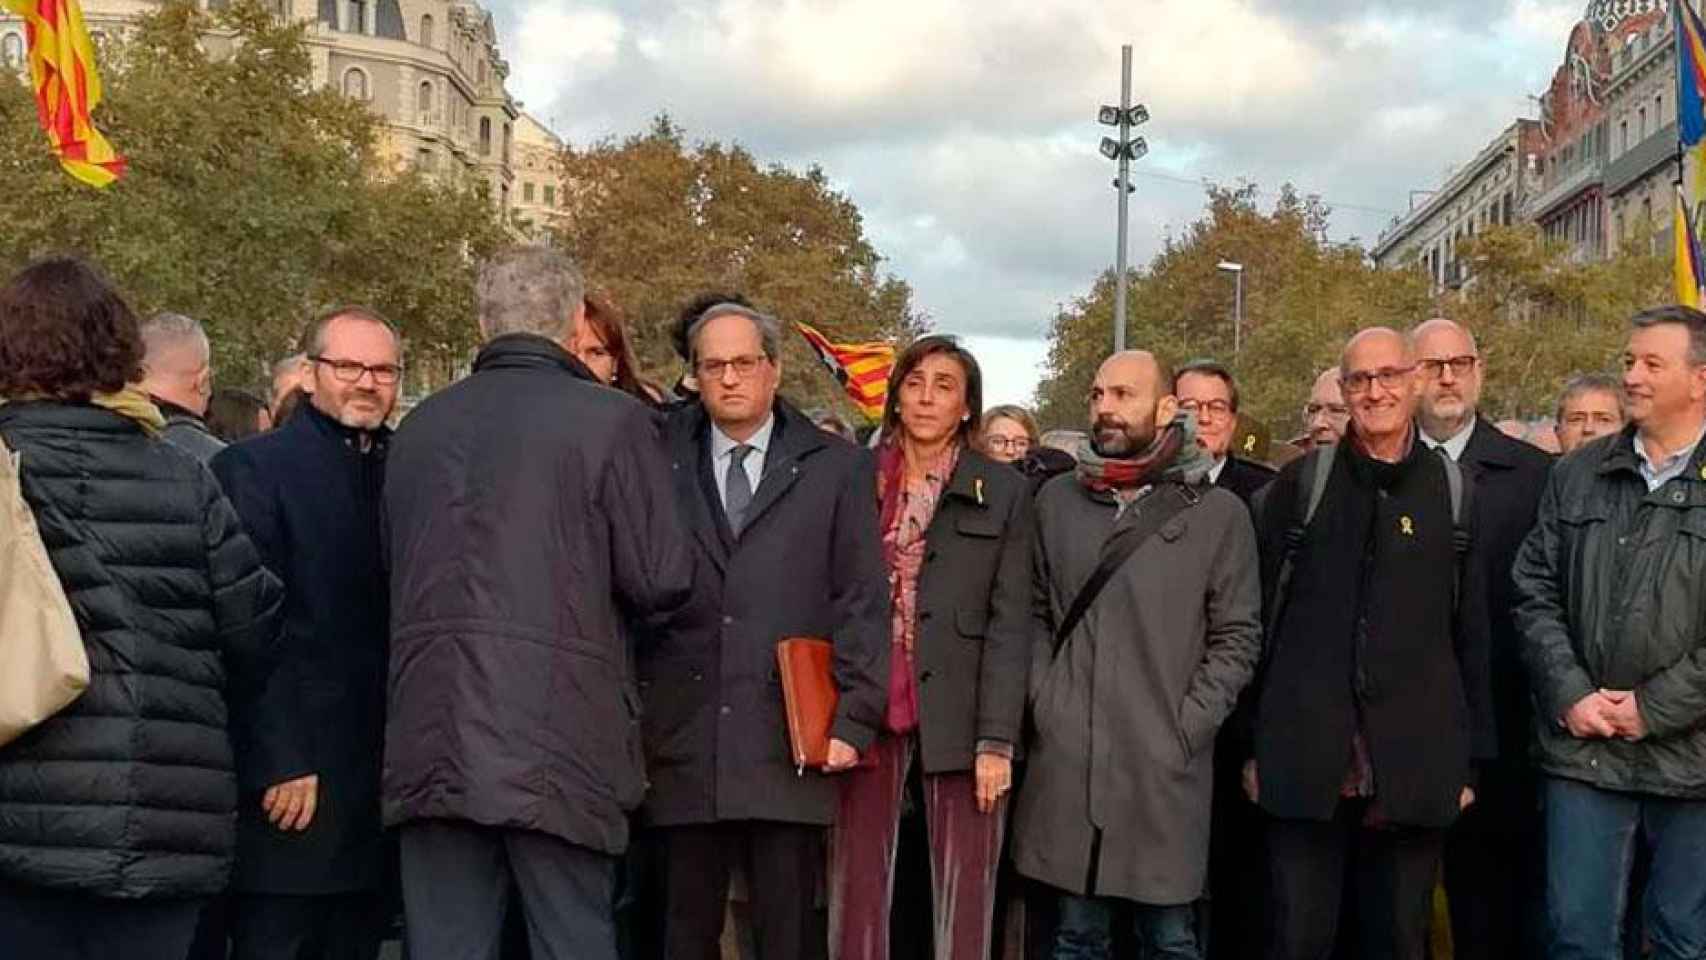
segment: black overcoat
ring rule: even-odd
[[[668,431],[674,492],[695,545],[692,600],[667,623],[651,625],[638,650],[648,773],[651,785],[643,810],[650,823],[664,827],[727,820],[759,820],[828,825],[836,805],[836,781],[818,771],[798,771],[790,758],[776,652],[778,640],[798,636],[828,638],[835,644],[834,675],[841,696],[831,735],[863,751],[871,744],[884,716],[890,655],[890,604],[879,540],[873,455],[822,432],[785,402],[777,402],[775,429],[743,533],[737,541],[728,529],[712,477],[708,453],[710,421],[702,406],[688,406],[673,416]]]
[[[377,889],[384,873],[384,845],[379,813],[379,760],[383,737],[388,625],[387,592],[379,541],[380,503],[388,430],[370,434],[370,448],[363,453],[359,435],[307,403],[280,428],[225,448],[210,464],[267,566],[286,586],[280,665],[265,689],[234,694],[233,710],[242,716],[296,718],[267,726],[272,735],[236,755],[247,788],[240,800],[234,890],[305,896]],[[310,774],[319,776],[318,811],[306,832],[285,832],[271,826],[260,806],[261,787]]]

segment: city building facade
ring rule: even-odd
[[[568,198],[564,185],[562,158],[564,142],[545,125],[524,111],[516,121],[514,169],[519,191],[514,208],[514,216],[519,229],[542,239],[564,216]]]
[[[306,40],[313,66],[313,82],[368,104],[385,122],[384,134],[378,146],[379,160],[393,170],[412,165],[432,175],[464,183],[483,182],[494,202],[507,212],[516,209],[515,130],[522,113],[505,87],[510,68],[501,55],[491,14],[477,4],[463,0],[265,0],[276,15],[307,22]],[[97,45],[158,5],[154,0],[83,0],[84,19]],[[0,12],[0,66],[24,70],[24,29],[20,19]],[[221,38],[211,34],[208,48],[216,50]]]

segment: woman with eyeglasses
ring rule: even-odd
[[[892,893],[903,798],[913,778],[921,784],[934,908],[935,956],[952,960],[983,960],[989,955],[997,873],[1025,691],[1030,588],[1030,492],[1024,476],[975,449],[981,410],[981,373],[974,357],[949,337],[931,336],[916,341],[899,357],[891,377],[878,462],[878,504],[892,606],[892,652],[888,705],[882,729],[859,767],[845,774],[832,839],[830,957],[884,960],[889,954]]]
[[[1028,452],[1039,444],[1039,430],[1035,418],[1022,407],[1014,405],[1000,405],[991,408],[983,414],[979,436],[981,452],[998,463],[1016,464],[1023,460]]]

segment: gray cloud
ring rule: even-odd
[[[1194,181],[1198,175],[1256,180],[1271,198],[1285,179],[1337,202],[1399,211],[1411,189],[1428,189],[1500,131],[1548,81],[1580,3],[1527,0],[1368,3],[1364,0],[1192,0],[1107,4],[1099,0],[868,0],[855,4],[809,4],[766,0],[608,0],[505,0],[494,5],[517,96],[575,141],[631,132],[665,109],[695,138],[739,140],[759,155],[796,165],[817,162],[861,206],[874,241],[943,329],[991,339],[1009,359],[1042,337],[1053,306],[1078,294],[1113,260],[1114,168],[1096,153],[1095,103],[1117,97],[1119,37],[1136,39],[1138,93],[1150,105],[1152,154],[1141,169]],[[1141,264],[1202,211],[1201,187],[1144,176],[1132,203],[1132,262]],[[1372,241],[1387,217],[1341,207],[1333,233]],[[989,370],[994,397],[1022,400],[1034,371]]]

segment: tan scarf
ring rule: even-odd
[[[88,403],[136,422],[149,437],[158,437],[163,433],[166,423],[164,416],[149,396],[137,386],[127,385],[118,391],[111,393],[97,393],[90,396]],[[0,406],[9,399],[19,402],[66,402],[59,398],[37,393],[31,393],[8,398],[0,398]]]

